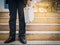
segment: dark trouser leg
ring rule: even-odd
[[[9,23],[10,33],[9,38],[3,43],[9,43],[15,41],[16,29],[16,14],[17,8],[16,3],[12,0],[9,2],[9,6],[10,18]]]
[[[23,8],[24,5],[20,3],[18,5],[18,10],[19,22],[19,39],[21,43],[26,44],[27,42],[26,43],[25,32],[26,34],[25,25],[26,27],[25,23],[24,14],[24,10],[23,12],[24,6]]]
[[[9,7],[10,17],[9,24],[10,32],[10,36],[14,36],[15,38],[16,32],[16,19],[17,7],[16,2],[15,2],[12,0],[11,1],[10,3],[9,1]]]
[[[24,14],[23,8],[24,10],[23,4],[19,3],[21,4],[18,4],[18,10],[19,22],[19,35],[25,35],[26,30],[25,29],[25,25],[26,27],[25,23]]]

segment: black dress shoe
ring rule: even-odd
[[[25,35],[21,35],[20,37],[19,35],[19,40],[22,44],[26,44],[27,42],[25,38]]]
[[[16,38],[11,37],[10,37],[3,43],[10,43],[16,40],[14,39]]]

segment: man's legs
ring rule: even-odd
[[[24,6],[21,2],[19,3],[18,4],[18,10],[19,22],[19,34],[20,42],[24,44],[26,44],[25,36],[26,34],[25,35],[26,31],[25,26],[26,26],[24,16],[24,12],[23,8],[24,10]]]
[[[10,15],[9,26],[10,30],[9,34],[10,32],[9,37],[4,43],[8,43],[14,41],[15,40],[16,30],[16,19],[17,7],[16,2],[15,2],[12,0],[9,2],[9,11]]]
[[[25,35],[26,30],[25,29],[26,24],[25,23],[24,14],[23,7],[21,7],[19,6],[18,10],[19,22],[19,35]]]

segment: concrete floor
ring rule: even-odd
[[[34,41],[27,41],[27,44],[21,44],[19,41],[15,41],[11,43],[8,43],[6,44],[4,43],[4,41],[0,41],[0,45],[60,45],[60,42],[52,42],[50,41],[51,42],[47,41],[48,43],[46,43],[46,41],[44,41],[42,42],[41,40],[40,42],[36,41],[35,43]],[[44,43],[45,42],[45,43]]]
[[[0,44],[1,45],[53,45],[51,44]],[[60,45],[60,44],[52,44],[55,45]]]

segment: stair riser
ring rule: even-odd
[[[36,12],[34,13],[35,17],[60,17],[60,13],[44,13]],[[9,17],[9,13],[7,12],[0,12],[0,17]]]
[[[0,26],[0,31],[6,30],[4,31],[10,30],[9,27],[10,26]],[[19,30],[19,26],[15,26],[17,27],[16,30]]]
[[[53,40],[51,41],[55,40],[59,40],[60,42],[60,34],[27,34],[26,37],[27,40]],[[9,36],[9,34],[0,34],[0,40],[6,40]],[[18,40],[18,34],[16,37],[16,40]]]
[[[38,23],[43,24],[41,23],[46,24],[60,24],[60,20],[59,22],[60,18],[59,19],[51,18],[36,18],[31,22],[34,23]],[[8,23],[9,21],[9,19],[7,18],[0,18],[0,23]],[[17,24],[19,22],[17,18]]]
[[[60,24],[60,20],[59,22],[60,18],[35,18],[33,22],[33,23],[37,23],[46,24],[57,24],[55,23]]]
[[[0,17],[9,17],[9,13],[7,12],[0,12]]]
[[[26,30],[31,31],[60,31],[60,26],[37,26],[31,25],[27,25],[26,28]],[[9,26],[7,25],[3,26],[5,25],[1,26],[0,27],[0,31],[8,31],[9,30]],[[17,24],[16,28],[17,26],[16,30],[19,30],[19,26]]]
[[[0,23],[9,23],[9,19],[7,18],[0,18]],[[18,23],[18,19],[16,22]]]
[[[44,13],[36,12],[34,13],[35,17],[60,17],[60,13]]]

